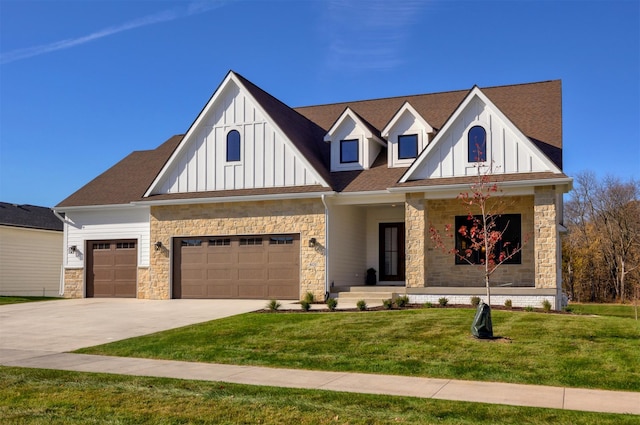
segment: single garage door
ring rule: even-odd
[[[109,241],[87,241],[87,272],[86,297],[111,297],[136,298],[137,264],[137,240],[111,240]]]
[[[299,260],[300,254],[299,235],[255,235],[253,236],[225,236],[178,238],[174,239],[174,250],[173,298],[188,298],[293,299],[299,299]]]

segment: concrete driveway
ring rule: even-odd
[[[71,351],[81,348],[101,344],[212,320],[261,309],[267,305],[267,300],[166,300],[106,299],[89,298],[26,303],[0,306],[0,360],[4,361],[47,354]]]

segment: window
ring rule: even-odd
[[[198,247],[202,245],[202,240],[198,239],[183,239],[181,242],[181,246],[184,247]]]
[[[340,163],[351,163],[358,162],[359,158],[358,149],[358,139],[351,139],[347,140],[340,140]]]
[[[258,238],[241,238],[240,240],[240,244],[241,246],[246,245],[262,245],[262,238],[260,237],[256,237]]]
[[[487,157],[486,146],[486,133],[485,129],[481,126],[474,126],[469,130],[468,135],[468,162],[485,162]]]
[[[504,214],[495,218],[495,225],[493,230],[498,231],[503,231],[502,238],[495,246],[494,255],[497,263],[501,254],[508,255],[515,249],[521,246],[521,214]],[[455,247],[460,255],[466,256],[466,260],[461,258],[457,254],[455,257],[455,264],[483,264],[485,255],[479,250],[472,250],[471,246],[472,240],[460,234],[459,230],[464,226],[470,229],[477,220],[482,220],[482,216],[455,216],[456,243]],[[504,261],[503,264],[521,264],[521,252],[518,252],[509,259]]]
[[[93,245],[93,249],[96,250],[109,250],[110,248],[110,243],[94,243]]]
[[[279,245],[286,244],[288,245],[293,244],[293,236],[273,236],[275,237],[270,237],[269,245]]]
[[[231,130],[227,135],[226,145],[227,149],[227,162],[236,162],[241,160],[241,142],[240,133],[236,130]]]
[[[418,149],[418,136],[415,134],[411,135],[402,135],[398,136],[398,159],[408,159],[417,157]]]
[[[135,242],[118,242],[116,245],[116,249],[135,249]]]
[[[209,239],[208,244],[210,246],[229,246],[231,241],[230,238],[216,238],[214,239]]]

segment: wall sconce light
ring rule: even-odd
[[[159,251],[162,247],[162,243],[161,241],[157,241],[154,245],[155,249],[155,251]]]
[[[76,253],[77,249],[77,246],[75,245],[73,245],[68,248],[68,250],[69,254],[73,254]]]
[[[317,240],[316,242],[316,238],[310,238],[308,246],[312,248],[316,246]]]

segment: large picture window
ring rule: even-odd
[[[409,159],[416,158],[418,153],[418,137],[415,133],[411,135],[402,135],[398,136],[398,159]]]
[[[227,150],[226,153],[226,158],[227,162],[234,162],[241,161],[241,140],[240,133],[236,130],[232,130],[227,134],[226,146]]]
[[[495,226],[492,230],[503,232],[501,240],[497,242],[494,251],[494,253],[497,263],[501,253],[509,254],[519,247],[521,247],[522,242],[521,235],[521,214],[504,214],[495,218]],[[474,224],[475,220],[482,220],[482,216],[469,217],[471,216],[456,216],[455,219],[455,247],[459,254],[455,256],[455,264],[482,264],[485,258],[483,250],[471,250],[472,240],[459,233],[459,230],[465,225],[467,229],[471,229]],[[510,258],[504,261],[503,264],[521,264],[521,252],[518,252]],[[460,259],[459,255],[466,256]]]
[[[486,137],[486,130],[481,126],[475,126],[469,129],[468,136],[468,162],[486,162],[487,158]]]
[[[348,140],[340,140],[340,163],[353,163],[358,162],[358,139],[350,139]]]

